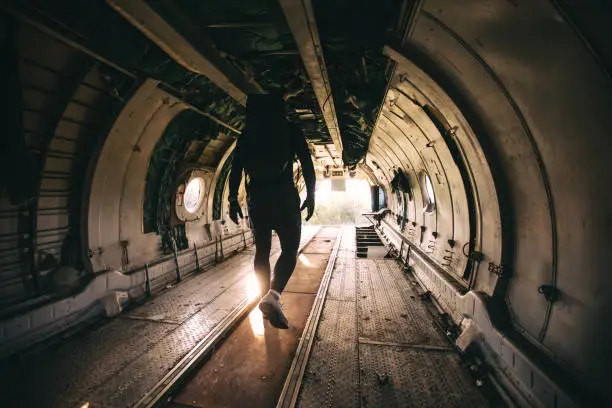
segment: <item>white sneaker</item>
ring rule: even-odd
[[[282,307],[280,301],[280,294],[274,290],[270,290],[262,299],[259,304],[259,308],[262,312],[264,318],[269,320],[272,325],[277,328],[282,329],[288,329],[288,322],[282,311]]]

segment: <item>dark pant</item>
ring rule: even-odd
[[[255,240],[256,250],[254,263],[255,273],[259,282],[261,293],[265,294],[270,288],[282,292],[292,274],[296,264],[297,256],[301,235],[301,217],[299,209],[299,196],[296,201],[292,199],[285,202],[267,203],[259,203],[249,204],[249,215]],[[270,282],[271,273],[270,260],[272,230],[276,230],[281,246],[281,254],[274,268],[274,275]]]

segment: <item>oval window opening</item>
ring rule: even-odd
[[[435,198],[433,185],[429,176],[425,173],[423,173],[422,180],[422,190],[424,185],[423,197],[424,199],[424,212],[433,212],[435,205]]]
[[[190,213],[195,213],[200,206],[202,199],[202,180],[199,178],[193,178],[187,185],[185,189],[184,196],[184,206],[186,210]]]

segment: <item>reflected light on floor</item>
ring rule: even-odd
[[[312,263],[309,260],[303,253],[299,255],[299,259],[301,263],[308,267],[313,267]]]
[[[257,300],[260,295],[260,288],[259,283],[254,273],[254,272],[249,275],[246,291],[249,301]]]
[[[257,306],[249,313],[249,320],[254,336],[262,336],[265,334],[263,318],[262,314]],[[250,302],[254,301],[259,299],[260,295],[260,288],[259,283],[255,275],[255,273],[251,273],[248,278],[247,291],[247,295]]]
[[[88,408],[90,407],[90,403],[88,402],[84,403],[80,408]]]
[[[250,321],[252,331],[255,336],[263,336],[265,333],[263,317],[261,312],[257,306],[249,313],[249,323]]]

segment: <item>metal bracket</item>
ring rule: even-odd
[[[489,262],[488,267],[488,271],[497,275],[500,277],[503,276],[503,266],[501,265],[496,264],[492,262]]]
[[[473,251],[469,254],[469,258],[475,261],[480,262],[484,259],[484,254],[481,252],[477,251]]]
[[[95,255],[101,255],[104,251],[105,250],[101,247],[99,247],[94,249],[90,248],[88,249],[87,253],[90,258],[91,258]]]
[[[538,289],[538,293],[542,294],[545,298],[548,301],[552,303],[553,302],[559,297],[560,292],[557,288],[552,285],[541,285]]]

